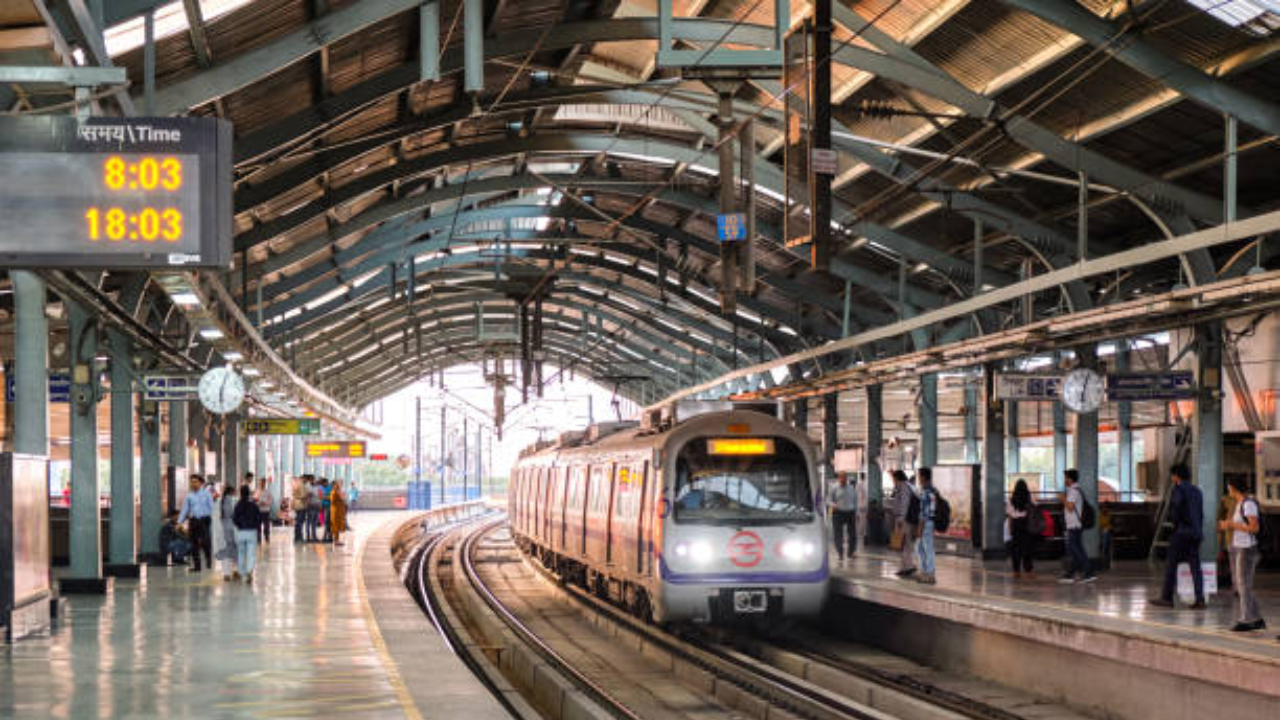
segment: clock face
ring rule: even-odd
[[[229,367],[223,366],[208,370],[201,378],[198,388],[199,397],[203,405],[212,413],[225,414],[234,411],[241,405],[245,394],[245,386],[242,378]]]
[[[1104,387],[1103,378],[1096,371],[1086,368],[1077,368],[1069,373],[1064,379],[1062,387],[1062,399],[1068,408],[1077,413],[1088,413],[1095,412],[1101,405],[1104,394]]]

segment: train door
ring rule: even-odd
[[[566,551],[571,554],[585,555],[585,537],[586,525],[585,504],[587,491],[588,466],[575,466],[570,469],[568,495],[565,512],[566,518]]]
[[[607,562],[610,512],[609,511],[612,492],[612,480],[614,467],[613,463],[603,463],[592,466],[590,474],[590,481],[588,486],[587,511],[586,556],[596,563]]]
[[[550,526],[548,536],[548,543],[554,551],[563,552],[565,548],[565,513],[564,508],[567,485],[565,481],[565,471],[561,469],[553,473],[550,490],[549,517]]]
[[[635,535],[636,541],[635,549],[636,559],[635,569],[638,575],[645,575],[649,570],[652,551],[652,524],[654,516],[651,490],[652,478],[648,461],[643,461],[640,465],[640,478],[638,486],[637,508],[634,514],[637,523]]]
[[[524,469],[517,469],[512,478],[512,486],[509,491],[509,518],[513,528],[517,532],[523,532],[521,520],[521,513],[523,501],[523,484],[521,481],[524,473]]]
[[[547,488],[548,484],[547,479],[552,470],[540,466],[531,481],[532,491],[530,500],[532,513],[530,518],[532,535],[543,540],[547,535],[547,524],[546,519],[548,511]]]
[[[628,490],[630,486],[632,471],[632,465],[617,464],[614,470],[608,514],[608,539],[606,545],[606,563],[610,566],[621,563],[625,568],[624,538],[628,536],[628,525],[625,514],[626,506],[629,501]]]

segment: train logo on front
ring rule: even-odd
[[[740,531],[731,538],[728,545],[729,557],[732,563],[738,567],[746,568],[758,565],[763,558],[764,552],[764,545],[761,539],[754,531]]]

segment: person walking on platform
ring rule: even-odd
[[[270,489],[270,484],[268,478],[263,478],[258,481],[258,486],[255,498],[259,512],[260,521],[257,538],[259,542],[270,544],[271,517],[272,507],[274,503],[274,497]]]
[[[1189,564],[1193,581],[1195,601],[1191,609],[1202,609],[1206,607],[1201,563],[1199,549],[1203,536],[1203,497],[1200,489],[1190,483],[1190,473],[1185,465],[1178,464],[1171,469],[1170,476],[1173,487],[1169,510],[1174,529],[1168,544],[1164,582],[1161,595],[1149,601],[1151,605],[1162,607],[1173,607],[1178,565],[1184,562]]]
[[[307,521],[309,496],[309,483],[306,476],[295,477],[292,490],[291,507],[293,512],[294,532],[294,543],[301,543],[304,538],[303,532]]]
[[[322,523],[324,531],[323,542],[332,542],[332,525],[330,521],[331,509],[331,498],[332,488],[331,481],[325,478],[321,478],[321,492],[320,490]]]
[[[200,475],[191,475],[189,491],[184,500],[182,509],[178,519],[179,524],[188,522],[188,534],[193,547],[192,552],[195,564],[187,571],[197,573],[202,570],[201,557],[203,552],[204,561],[208,568],[213,569],[211,542],[211,527],[214,502],[210,491],[205,485]]]
[[[1029,527],[1032,521],[1032,514],[1040,512],[1033,502],[1027,483],[1021,479],[1016,482],[1014,490],[1006,504],[1006,514],[1009,524],[1011,540],[1010,545],[1010,553],[1015,579],[1033,577],[1033,557],[1036,534],[1032,533]]]
[[[249,485],[243,485],[240,489],[239,500],[234,507],[232,521],[235,528],[235,544],[237,551],[237,563],[244,576],[246,584],[251,584],[256,561],[258,542],[258,535],[261,525],[261,514],[258,504],[253,498],[253,493]]]
[[[234,514],[237,501],[237,488],[229,482],[224,486],[222,495],[219,500],[219,519],[221,531],[222,544],[216,555],[221,562],[223,581],[239,580],[240,573],[236,563],[238,551],[237,547],[236,530],[234,523]]]
[[[320,481],[314,476],[308,476],[309,480],[308,495],[308,513],[306,531],[308,543],[318,541],[317,527],[321,517],[322,505],[321,495],[322,489]]]
[[[1256,569],[1260,559],[1258,540],[1262,519],[1257,499],[1247,493],[1244,477],[1235,475],[1229,479],[1229,491],[1234,501],[1234,508],[1229,519],[1219,522],[1218,528],[1230,536],[1229,550],[1234,584],[1238,597],[1238,620],[1230,630],[1242,632],[1264,629],[1266,624],[1260,613],[1253,586]]]
[[[937,495],[932,483],[932,468],[922,467],[917,470],[917,481],[919,485],[919,514],[917,526],[918,550],[920,565],[919,582],[932,585],[936,583],[935,573],[934,522],[937,505]]]
[[[346,516],[347,510],[347,496],[343,490],[341,480],[335,480],[330,491],[330,502],[329,523],[334,546],[340,546],[344,543],[340,541],[342,532],[347,530]]]
[[[1070,567],[1058,582],[1063,583],[1072,583],[1076,582],[1091,583],[1097,579],[1092,570],[1089,558],[1083,543],[1084,522],[1083,518],[1086,501],[1079,487],[1079,472],[1074,468],[1064,471],[1064,478],[1067,489],[1064,495],[1064,513],[1066,529],[1066,548],[1071,560]]]
[[[912,488],[905,472],[900,469],[893,471],[894,487],[890,500],[895,524],[890,545],[900,543],[901,566],[897,573],[898,577],[908,577],[916,572],[915,527],[919,513],[919,500]]]
[[[856,547],[856,532],[857,494],[854,484],[849,483],[848,473],[840,473],[836,487],[832,487],[829,503],[832,513],[832,521],[834,540],[840,563],[844,563],[847,556],[852,556]]]

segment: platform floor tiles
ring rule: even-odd
[[[0,718],[61,719],[299,718],[320,717],[399,720],[407,716],[368,624],[368,611],[357,576],[359,553],[366,535],[391,516],[387,513],[354,513],[351,520],[355,532],[343,546],[292,543],[292,528],[276,528],[273,544],[262,547],[254,584],[224,583],[219,573],[188,574],[184,568],[147,568],[143,580],[116,580],[107,596],[70,596],[64,617],[48,636],[0,647]]]
[[[1086,621],[1107,629],[1138,633],[1272,658],[1280,658],[1280,642],[1275,638],[1280,631],[1280,572],[1260,571],[1255,585],[1262,612],[1269,625],[1266,630],[1242,633],[1230,632],[1238,603],[1228,586],[1209,598],[1207,610],[1191,610],[1181,600],[1173,610],[1150,605],[1147,600],[1158,595],[1163,581],[1164,564],[1133,561],[1118,562],[1111,570],[1100,572],[1095,583],[1066,585],[1058,583],[1062,568],[1059,560],[1036,561],[1034,578],[1015,579],[1008,562],[982,561],[972,558],[941,554],[937,556],[937,586],[927,586],[895,577],[899,566],[898,554],[879,548],[860,547],[854,557],[843,566],[833,564],[834,575],[851,581],[918,589],[927,592],[979,600],[985,605],[1028,613]]]

